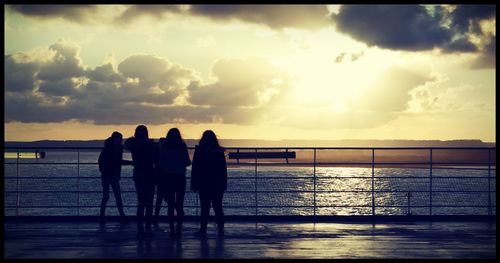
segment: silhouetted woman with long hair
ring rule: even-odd
[[[158,180],[158,193],[155,214],[155,216],[158,216],[162,200],[164,196],[168,204],[168,215],[170,231],[170,235],[172,238],[181,237],[182,225],[184,213],[183,206],[186,183],[186,167],[192,164],[191,163],[186,143],[182,139],[180,132],[177,128],[173,128],[168,131],[166,138],[159,144],[158,149],[159,158],[158,162],[160,170],[160,174]],[[174,226],[175,220],[174,211],[177,211],[177,227]]]
[[[220,146],[214,131],[208,130],[203,133],[198,146],[196,146],[193,158],[193,164],[191,178],[191,189],[195,191],[199,192],[199,196],[201,209],[200,230],[194,234],[202,235],[206,235],[210,205],[212,204],[215,214],[219,235],[223,235],[224,223],[224,215],[222,205],[222,201],[224,192],[227,188],[227,167],[224,153],[225,149]]]
[[[125,147],[130,150],[134,167],[133,174],[133,178],[137,194],[138,205],[137,208],[137,219],[138,237],[148,237],[153,235],[151,228],[153,207],[155,179],[154,166],[154,150],[155,145],[153,141],[149,139],[147,127],[143,125],[139,125],[135,130],[134,136],[125,141]]]

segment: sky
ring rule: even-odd
[[[211,129],[222,139],[309,139],[313,140],[370,139],[446,140],[473,139],[495,142],[496,5],[187,5],[6,5],[4,9],[4,73],[5,141],[58,140],[85,140],[106,138],[115,130],[132,137],[136,125],[147,125],[151,138],[164,137],[170,127],[179,127],[184,138],[198,139],[205,129]]]

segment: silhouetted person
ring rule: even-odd
[[[125,147],[130,150],[134,167],[133,174],[133,178],[137,194],[138,205],[137,208],[137,220],[138,236],[140,237],[153,235],[151,228],[153,207],[155,175],[154,170],[154,151],[155,143],[149,139],[147,127],[143,125],[140,125],[136,128],[134,136],[125,141]]]
[[[163,201],[167,202],[166,195],[166,181],[162,179],[161,174],[161,170],[159,166],[159,144],[164,143],[162,142],[166,139],[162,137],[163,138],[159,138],[159,141],[157,147],[155,147],[155,151],[154,155],[155,159],[155,177],[156,195],[157,195],[156,199],[155,212],[152,220],[153,224],[157,225],[159,221],[159,216],[161,208]]]
[[[196,146],[193,158],[193,163],[191,177],[191,189],[199,192],[201,211],[200,230],[194,234],[202,235],[206,235],[210,205],[212,204],[214,211],[219,234],[222,236],[224,227],[224,217],[222,205],[223,194],[227,187],[227,167],[223,148],[219,144],[214,131],[208,130],[203,133],[198,146]]]
[[[192,164],[191,163],[187,147],[181,136],[180,132],[177,128],[173,128],[168,131],[166,138],[158,146],[158,151],[159,157],[158,162],[160,170],[160,175],[158,180],[160,192],[165,195],[168,206],[168,214],[170,231],[170,235],[172,238],[181,236],[183,218],[184,214],[183,206],[186,182],[186,167]],[[159,212],[162,200],[161,196],[158,196],[156,205],[155,216],[159,216]],[[175,222],[174,209],[177,213],[177,227],[174,226]]]
[[[107,202],[109,199],[109,187],[112,187],[120,217],[120,221],[124,223],[126,218],[124,214],[119,181],[121,177],[121,168],[122,164],[130,164],[129,160],[124,162],[123,157],[122,134],[114,131],[111,136],[104,141],[104,147],[101,152],[98,159],[99,169],[101,173],[101,182],[103,190],[103,194],[100,209],[100,222],[105,223],[105,213]]]

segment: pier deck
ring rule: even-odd
[[[218,237],[214,224],[210,222],[207,238],[200,238],[193,235],[199,224],[195,221],[185,222],[183,238],[177,240],[168,238],[168,222],[162,222],[153,229],[155,236],[149,239],[137,240],[135,221],[122,225],[115,221],[102,225],[92,221],[41,221],[37,222],[7,221],[4,224],[4,258],[11,259],[40,258],[88,259],[99,258],[350,258],[454,258],[485,258],[492,259],[496,258],[496,221],[476,222],[375,222],[330,222],[326,223],[294,222],[272,222],[230,221],[226,223],[226,231],[224,237]]]

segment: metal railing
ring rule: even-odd
[[[297,151],[298,159],[269,162],[258,159],[245,162],[239,159],[228,163],[228,167],[240,172],[244,175],[231,176],[231,169],[228,178],[228,190],[225,198],[242,196],[253,197],[244,200],[245,205],[230,203],[224,205],[225,209],[239,210],[242,215],[255,216],[281,214],[314,216],[337,215],[339,211],[345,211],[349,215],[436,215],[453,215],[452,210],[470,211],[465,214],[482,215],[496,215],[496,147],[490,147],[306,147],[227,147],[227,152]],[[26,215],[34,209],[46,209],[49,216],[49,209],[76,209],[76,215],[81,217],[83,208],[98,210],[102,190],[99,185],[82,190],[82,181],[100,180],[98,169],[94,176],[83,177],[80,172],[83,166],[91,166],[98,168],[96,160],[88,162],[80,160],[82,152],[95,152],[97,157],[101,147],[5,147],[6,152],[18,152],[16,161],[4,160],[4,166],[15,166],[15,173],[5,175],[4,203],[7,216],[12,215],[12,208],[15,216]],[[38,176],[34,174],[27,176],[20,176],[21,167],[38,166],[43,165],[66,166],[76,166],[77,176]],[[44,150],[50,159],[51,152],[76,152],[76,160],[69,162],[48,162],[44,160],[20,160],[19,152]],[[38,194],[76,194],[76,202],[67,201],[63,206],[50,203],[44,205],[36,205],[24,204],[22,197]],[[60,190],[56,188],[48,190],[25,190],[20,183],[23,180],[42,180],[50,183],[59,180],[73,180],[76,179],[76,190]],[[439,170],[454,171],[466,171],[477,174],[483,172],[485,176],[441,176],[432,173]],[[340,174],[347,167],[360,167],[371,174],[348,176]],[[382,174],[388,169],[392,172],[400,169],[418,174],[428,170],[427,175],[422,176],[413,174],[393,176]],[[358,156],[351,161],[332,162],[346,152],[358,151]],[[282,176],[267,167],[285,167],[285,173],[300,169],[299,174]],[[337,185],[364,182],[365,188],[354,185],[351,189],[334,189]],[[194,204],[186,203],[185,208],[190,209],[193,214],[198,214],[198,200],[194,195]],[[82,204],[83,194],[92,194],[95,198],[91,205]],[[279,188],[291,182],[304,182],[292,190]],[[298,198],[278,199],[278,194],[296,194]],[[235,186],[238,181],[247,181],[246,186],[235,189],[231,187],[232,181]],[[446,189],[453,180],[459,181],[457,189]],[[268,186],[273,180],[279,182],[278,190]],[[333,168],[333,172],[318,174],[320,169]],[[135,202],[124,202],[124,207],[131,208],[136,206]],[[435,202],[438,195],[442,200],[443,196],[449,203]],[[400,180],[406,183],[386,183],[391,180]],[[132,190],[122,190],[123,194],[136,193]],[[463,201],[456,197],[461,194],[466,196]],[[243,167],[254,168],[252,177],[251,171]],[[466,156],[456,159],[454,154]],[[365,193],[365,202],[359,202]],[[406,151],[414,154],[405,157]],[[270,176],[262,175],[269,172],[274,173]],[[187,194],[194,194],[186,187]],[[397,153],[391,157],[387,152]],[[12,189],[14,180],[16,189]],[[30,171],[36,173],[36,168]],[[331,156],[333,152],[338,156]]]

